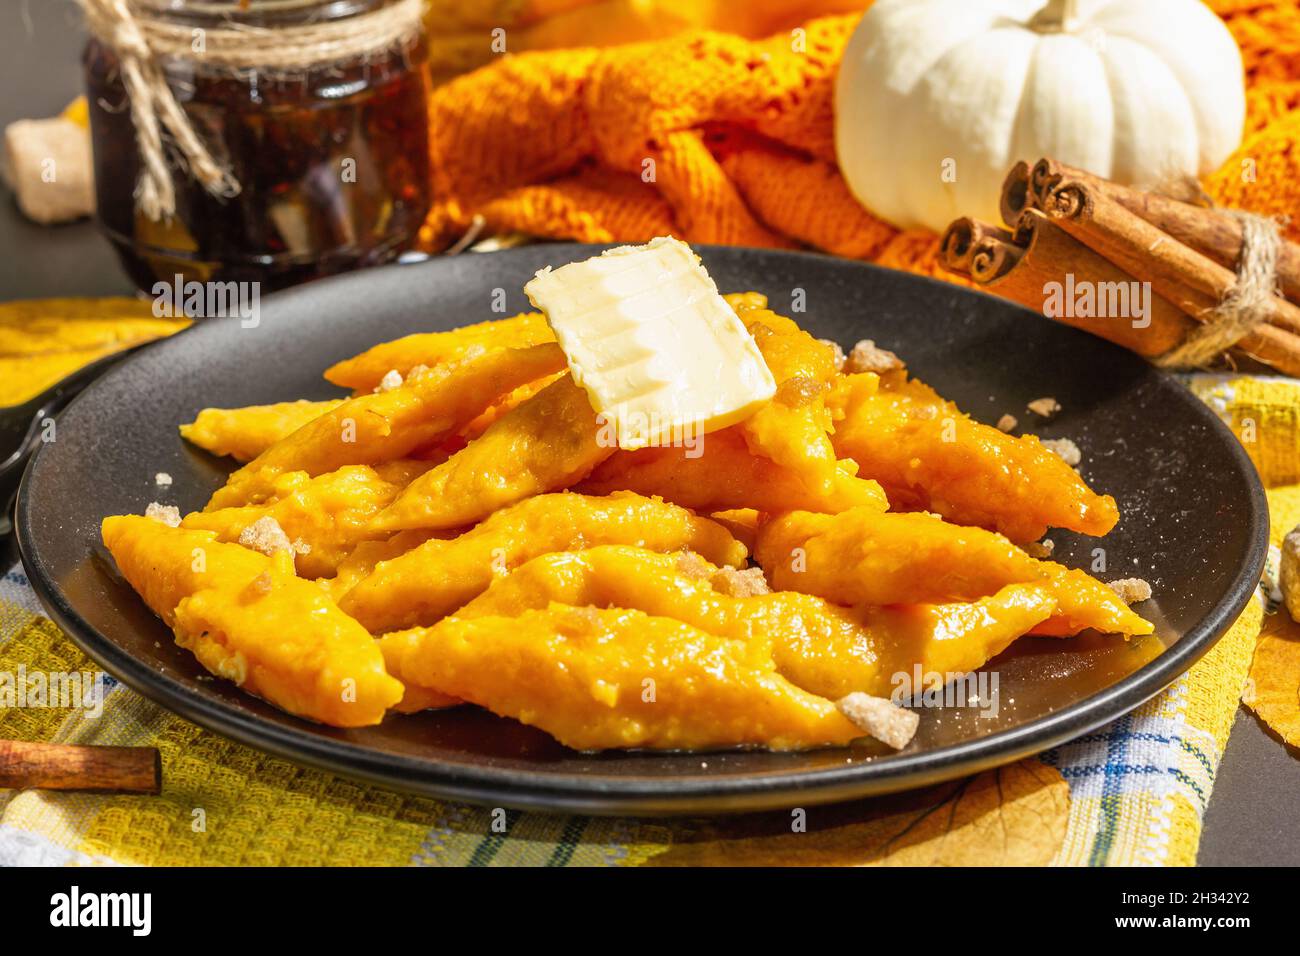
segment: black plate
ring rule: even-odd
[[[1114,719],[1169,685],[1211,646],[1247,604],[1266,553],[1267,506],[1254,469],[1230,432],[1179,384],[1124,351],[993,298],[902,273],[810,254],[704,247],[702,257],[724,291],[759,290],[814,332],[849,345],[866,336],[904,355],[913,371],[975,416],[990,423],[1007,411],[1030,423],[1026,402],[1053,395],[1064,409],[1040,434],[1074,439],[1085,453],[1084,472],[1094,486],[1116,496],[1125,517],[1103,541],[1054,532],[1058,558],[1088,568],[1103,549],[1109,578],[1145,576],[1157,595],[1140,610],[1158,625],[1157,639],[1129,642],[1087,634],[1068,641],[1027,638],[986,668],[998,674],[1001,705],[997,718],[979,718],[969,706],[923,711],[919,734],[904,752],[888,755],[868,747],[804,753],[578,754],[539,732],[471,708],[395,718],[365,730],[332,730],[291,717],[205,674],[113,570],[96,544],[102,516],[143,510],[154,499],[198,509],[229,470],[226,464],[182,444],[175,428],[205,406],[232,406],[337,394],[319,375],[327,365],[387,338],[487,319],[502,295],[509,313],[528,309],[521,287],[536,269],[590,256],[599,246],[545,245],[378,269],[321,282],[267,298],[259,328],[244,329],[237,320],[211,320],[150,347],[108,373],[73,402],[58,420],[57,440],[41,448],[28,469],[18,503],[18,538],[31,581],[51,615],[87,653],[129,686],[204,727],[292,760],[406,790],[497,805],[591,813],[711,812],[816,803],[909,788],[976,771],[1038,752]],[[174,476],[171,489],[154,488],[159,470]]]

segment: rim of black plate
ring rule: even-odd
[[[26,468],[17,498],[16,537],[29,582],[56,624],[88,655],[122,683],[169,710],[215,733],[298,763],[394,789],[440,798],[550,812],[607,815],[660,815],[747,811],[832,802],[920,787],[995,767],[1042,751],[1094,730],[1139,706],[1175,681],[1225,633],[1253,596],[1268,552],[1268,504],[1257,472],[1236,436],[1212,411],[1163,371],[1153,372],[1227,443],[1230,455],[1248,481],[1251,555],[1205,617],[1153,660],[1105,690],[1023,725],[936,749],[829,768],[732,777],[600,778],[464,765],[451,766],[428,759],[390,754],[313,733],[306,721],[299,727],[272,723],[226,702],[198,696],[181,682],[129,654],[84,619],[52,581],[52,573],[32,546],[30,475],[47,448],[39,448]],[[100,387],[148,356],[148,350],[124,359],[69,404],[92,401]],[[355,278],[352,273],[275,294],[283,302],[304,289]],[[783,253],[838,262],[849,268],[882,269],[869,263],[844,261],[813,253]],[[955,287],[927,277],[909,277],[953,291]],[[200,337],[209,321],[179,334]],[[366,273],[407,268],[399,264]],[[503,257],[522,249],[489,254]]]

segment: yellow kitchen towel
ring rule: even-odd
[[[397,794],[292,764],[221,738],[159,708],[98,670],[49,620],[43,617],[20,567],[0,579],[0,738],[159,747],[165,782],[158,797],[0,790],[0,863],[198,865],[623,865],[696,863],[1055,863],[1059,865],[1189,865],[1195,860],[1203,814],[1243,686],[1264,611],[1253,601],[1230,631],[1202,661],[1155,699],[1107,727],[1001,772],[910,794],[807,810],[807,832],[793,832],[790,812],[686,821],[585,818],[505,811]],[[1270,485],[1291,477],[1292,458],[1281,451],[1294,439],[1300,383],[1196,376],[1191,385],[1229,421],[1255,420],[1258,460]],[[87,673],[87,683],[104,691],[77,701],[6,701],[2,687],[18,675]],[[961,832],[932,832],[938,820],[969,823]]]
[[[1300,380],[1278,376],[1202,375],[1187,376],[1187,381],[1193,392],[1210,406],[1237,436],[1259,472],[1267,488],[1279,488],[1300,483]]]
[[[152,303],[142,298],[125,297],[32,299],[0,302],[0,407],[23,404],[89,363],[155,339],[174,334],[190,324],[188,319],[155,317]]]

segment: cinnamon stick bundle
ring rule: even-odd
[[[1144,316],[1136,316],[1131,299],[1126,310],[1099,309],[1095,299],[1090,307],[1080,308],[1076,290],[1088,289],[1131,296],[1137,293],[1133,276],[1065,232],[1038,210],[1024,211],[1014,235],[984,223],[960,219],[949,226],[940,245],[943,265],[951,271],[966,275],[987,291],[1009,298],[1056,320],[1107,339],[1151,359],[1180,345],[1197,325],[1182,310],[1157,294],[1152,294]]]
[[[1038,204],[1053,223],[1134,277],[1150,282],[1154,292],[1194,318],[1205,319],[1228,295],[1239,282],[1236,273],[1174,238],[1124,206],[1108,188],[1082,179],[1063,178],[1043,194],[1035,180],[1034,191]],[[1259,324],[1239,341],[1238,346],[1249,355],[1287,374],[1300,375],[1300,307],[1274,294],[1268,322]]]
[[[0,788],[110,791],[158,794],[161,782],[161,761],[158,749],[141,747],[84,746],[0,740]]]
[[[1233,347],[1287,374],[1300,376],[1300,301],[1292,302],[1277,291],[1300,290],[1300,246],[1282,241],[1269,223],[1116,184],[1045,157],[1034,164],[1016,163],[1004,181],[998,206],[1012,233],[965,218],[954,221],[944,235],[941,260],[947,268],[1050,317],[1104,337],[1165,365],[1196,366]]]
[[[1123,207],[1173,238],[1228,268],[1235,268],[1242,252],[1243,230],[1241,220],[1229,212],[1196,205],[1153,192],[1125,186],[1049,158],[1042,158],[1029,171],[1027,164],[1019,163],[1009,176],[1003,192],[1004,202],[1019,200],[1024,208],[1036,204],[1045,210],[1053,194],[1064,180],[1082,183],[1103,192]],[[1284,240],[1279,249],[1277,275],[1282,294],[1292,301],[1300,303],[1300,245]],[[1020,167],[1026,167],[1023,187],[1011,181]]]

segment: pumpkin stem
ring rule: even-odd
[[[1047,0],[1046,4],[1039,10],[1029,22],[1030,27],[1040,32],[1072,32],[1078,24],[1078,0]]]

